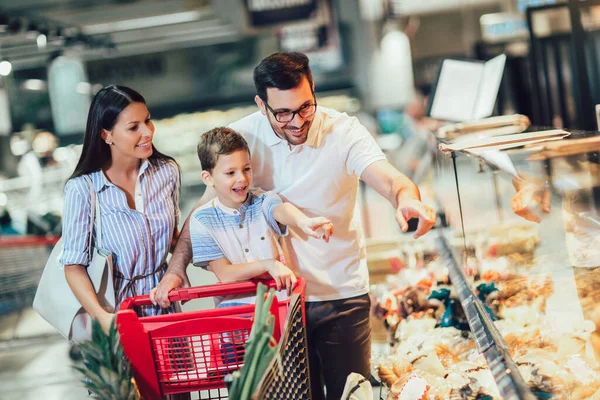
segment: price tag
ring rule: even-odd
[[[250,19],[251,25],[255,27],[266,26],[300,20],[308,19],[317,7],[317,0],[246,0],[247,9]]]

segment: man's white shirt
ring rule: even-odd
[[[250,148],[255,187],[279,193],[283,201],[289,201],[310,217],[323,216],[331,220],[334,226],[334,233],[329,242],[313,238],[296,229],[290,228],[290,232],[283,244],[288,266],[307,281],[307,301],[326,301],[353,297],[368,293],[369,283],[365,246],[360,217],[356,203],[360,176],[370,164],[387,159],[367,129],[355,118],[339,112],[319,106],[316,113],[306,143],[291,147],[288,142],[276,136],[266,117],[259,112],[250,115],[229,126],[244,136]]]

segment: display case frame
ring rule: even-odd
[[[529,254],[521,253],[526,264],[537,268],[524,273],[527,279],[546,274],[551,277],[554,289],[552,294],[544,303],[543,319],[553,331],[567,332],[575,326],[589,326],[584,308],[577,309],[581,292],[575,265],[578,254],[569,242],[569,212],[588,218],[588,223],[594,223],[600,238],[600,146],[590,147],[588,152],[561,156],[544,152],[544,145],[501,151],[464,151],[447,153],[446,168],[451,165],[457,199],[454,205],[446,203],[448,207],[457,206],[459,218],[450,221],[451,226],[462,233],[464,239],[460,265],[443,238],[438,240],[440,251],[448,267],[451,280],[466,313],[480,353],[484,354],[503,398],[536,398],[528,388],[501,334],[475,294],[473,276],[466,275],[464,266],[485,264],[486,251],[472,251],[473,244],[478,242],[477,233],[482,229],[493,229],[498,226],[505,226],[508,232],[513,224],[526,223],[540,231],[539,240]],[[525,190],[531,190],[531,198],[524,208],[528,215],[515,205],[515,200]],[[567,140],[599,137],[599,132],[573,131]],[[588,340],[581,358],[589,357],[599,359],[595,354],[600,354]],[[527,221],[515,212],[539,221]],[[543,205],[544,197],[549,199],[547,211]],[[526,325],[535,321],[521,321]],[[445,179],[451,175],[445,170]],[[590,240],[595,240],[593,232]],[[596,364],[595,373],[599,370]]]

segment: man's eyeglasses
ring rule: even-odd
[[[308,104],[294,111],[282,111],[278,112],[274,110],[270,107],[266,101],[264,101],[266,107],[270,110],[277,122],[282,123],[288,123],[292,121],[297,113],[301,118],[307,118],[315,114],[317,106],[316,101],[314,103]]]

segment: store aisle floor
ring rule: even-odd
[[[81,375],[73,369],[73,363],[69,357],[70,345],[58,335],[49,336],[43,320],[32,310],[27,310],[19,319],[16,331],[14,325],[16,315],[0,318],[0,400],[36,400],[40,399],[49,400],[84,400],[88,398],[87,393],[81,382]],[[381,392],[379,387],[373,387],[374,400],[386,397]],[[35,335],[38,339],[27,342],[27,335]]]
[[[54,332],[55,331],[30,308],[20,313],[15,313],[0,317],[0,400],[36,400],[40,399],[49,400],[77,400],[89,398],[81,382],[82,378],[78,372],[73,369],[73,363],[69,357],[70,345]],[[192,285],[208,285],[215,282],[214,275],[199,268],[189,268],[188,271]],[[187,303],[183,308],[188,311],[192,310],[212,308],[214,304],[211,298]],[[380,399],[380,387],[373,387],[374,399]],[[380,344],[377,352],[381,351]]]
[[[80,374],[72,368],[72,363],[68,354],[70,346],[63,340],[59,340],[23,347],[18,347],[0,352],[0,399],[35,400],[39,399],[50,400],[74,400],[87,398],[87,391],[80,382]]]

